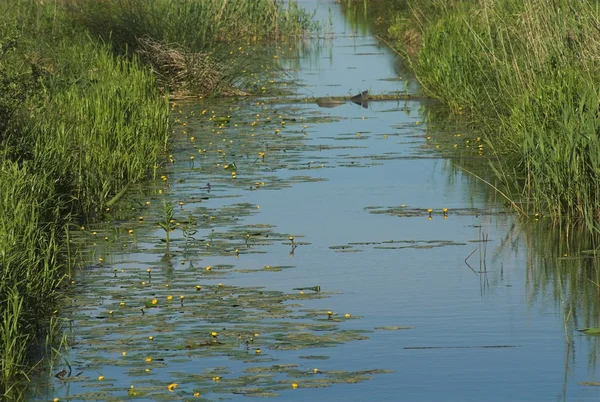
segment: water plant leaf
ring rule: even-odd
[[[600,328],[596,327],[589,327],[591,328],[587,328],[579,330],[577,331],[584,333],[588,335],[600,335]]]
[[[305,287],[293,288],[293,290],[302,290],[300,291],[306,290],[310,290],[318,293],[319,292],[321,291],[321,287],[319,286],[313,286],[311,287]]]

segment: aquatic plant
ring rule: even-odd
[[[163,201],[161,220],[157,224],[164,230],[165,234],[165,239],[167,246],[168,250],[170,243],[170,232],[174,230],[175,226],[174,219],[174,207],[173,203],[165,201]]]

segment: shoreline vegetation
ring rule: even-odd
[[[567,225],[582,225],[596,238],[600,228],[600,77],[597,61],[600,55],[600,7],[595,2],[558,0],[553,2],[542,0],[375,0],[368,3],[368,12],[376,33],[408,59],[426,94],[441,101],[485,136],[492,171],[502,184],[503,192],[510,194],[516,204],[530,216],[544,216]],[[348,0],[362,6],[362,1]]]
[[[64,345],[57,310],[72,281],[73,269],[68,234],[70,229],[84,229],[87,222],[98,220],[115,199],[131,184],[153,178],[169,146],[169,96],[192,94],[199,96],[248,94],[258,90],[253,84],[264,67],[259,56],[248,54],[250,46],[297,37],[316,28],[311,16],[291,2],[267,0],[191,0],[179,2],[168,0],[61,0],[50,2],[35,0],[11,0],[0,4],[0,316],[0,394],[3,400],[21,400],[32,373],[49,369]]]

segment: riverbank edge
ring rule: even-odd
[[[70,29],[55,5],[33,5],[27,0],[22,0],[4,13],[0,22],[5,27],[0,38],[0,74],[4,91],[0,101],[2,122],[0,134],[0,228],[0,314],[3,318],[0,328],[0,392],[8,400],[21,400],[32,372],[49,370],[65,343],[57,308],[72,283],[73,263],[68,233],[73,229],[85,230],[85,223],[100,220],[103,213],[110,209],[130,185],[156,176],[161,155],[166,155],[170,134],[169,103],[150,68],[136,54],[115,52],[114,43],[95,38],[91,31]],[[281,3],[271,3],[276,15]]]
[[[600,102],[599,83],[593,61],[597,55],[597,28],[600,15],[597,8],[561,1],[557,7],[545,7],[543,1],[503,0],[499,2],[474,1],[451,2],[440,0],[391,2],[386,0],[378,0],[368,5],[370,18],[378,34],[408,60],[426,94],[442,102],[485,135],[486,147],[490,150],[492,171],[503,184],[503,190],[530,216],[547,216],[556,221],[585,226],[590,234],[598,234],[600,229],[600,150],[598,108]]]

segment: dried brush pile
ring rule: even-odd
[[[171,97],[229,95],[246,95],[248,94],[235,88],[233,76],[229,74],[226,65],[210,54],[199,52],[191,52],[183,50],[175,44],[167,44],[146,36],[137,39],[138,47],[136,52],[142,61],[152,66],[157,77],[158,84],[166,91],[170,91]]]

